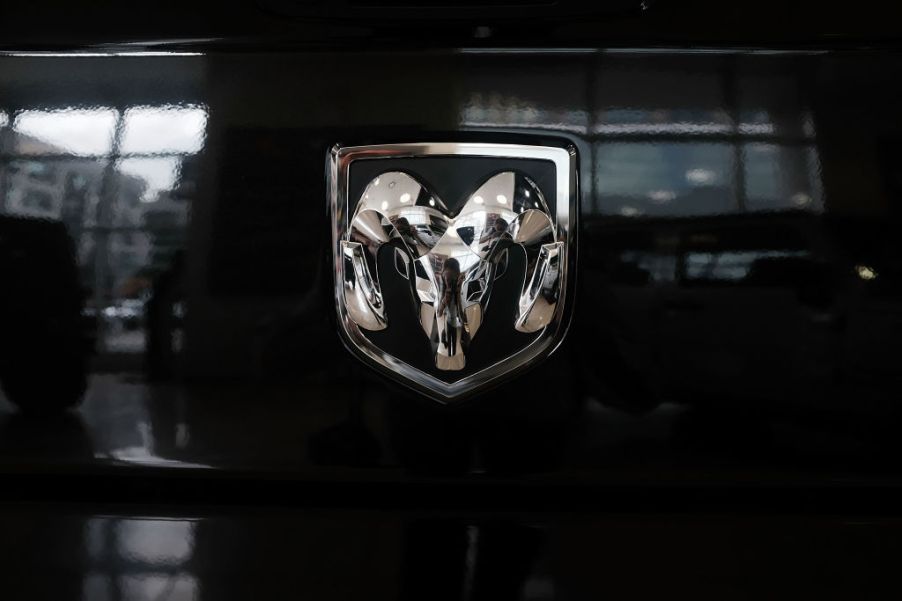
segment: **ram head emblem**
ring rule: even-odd
[[[390,308],[385,307],[376,265],[379,249],[387,244],[395,248],[397,269],[407,279],[422,329],[431,342],[436,368],[453,372],[465,368],[468,348],[486,317],[493,284],[506,266],[511,245],[519,245],[526,251],[526,269],[513,326],[518,332],[535,333],[549,325],[560,295],[563,242],[559,241],[552,216],[540,190],[529,177],[507,170],[488,179],[468,199],[457,215],[452,217],[443,202],[416,179],[405,172],[386,172],[369,182],[359,200],[341,244],[343,256],[343,291],[348,317],[362,329],[375,331],[387,328]]]

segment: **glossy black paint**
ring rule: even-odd
[[[55,298],[82,297],[83,340],[94,346],[85,403],[68,424],[78,438],[10,414],[0,434],[4,470],[101,471],[114,497],[117,470],[182,468],[192,477],[212,468],[224,476],[266,474],[301,482],[428,482],[603,486],[624,483],[765,484],[898,484],[898,241],[899,59],[886,50],[795,52],[635,50],[514,51],[483,49],[375,52],[208,52],[195,55],[113,56],[39,56],[23,53],[0,56],[0,187],[6,222],[62,221],[75,256],[59,269],[79,265],[81,291],[63,278],[48,280]],[[539,367],[455,410],[442,409],[369,371],[342,349],[335,329],[324,162],[332,144],[469,139],[538,139],[549,134],[579,148],[581,197],[577,291],[571,329],[562,348]],[[21,304],[24,287],[7,279],[3,294]],[[58,381],[61,371],[49,360],[35,377]],[[4,347],[6,360],[27,355]]]
[[[10,50],[33,49],[58,50],[101,46],[125,49],[195,49],[200,45],[208,49],[335,49],[337,45],[352,49],[457,48],[466,46],[571,48],[612,47],[689,47],[734,45],[743,47],[848,48],[898,43],[899,7],[891,3],[873,4],[858,10],[848,4],[798,0],[789,4],[780,0],[740,0],[726,4],[720,0],[610,0],[603,2],[583,2],[579,0],[497,0],[479,5],[463,0],[413,2],[409,0],[237,0],[214,7],[200,0],[169,0],[132,6],[125,12],[116,0],[97,0],[77,6],[60,0],[48,0],[40,4],[9,2],[0,29],[0,45]]]
[[[339,599],[547,599],[647,598],[691,590],[695,598],[792,599],[813,594],[828,598],[881,598],[899,592],[894,563],[898,555],[899,521],[867,520],[707,517],[566,515],[523,515],[519,522],[488,515],[455,515],[415,512],[268,511],[175,513],[152,508],[144,512],[111,507],[102,513],[47,507],[4,507],[0,523],[5,535],[0,543],[0,562],[6,570],[3,591],[18,598],[107,600],[112,599],[245,599],[249,597]]]

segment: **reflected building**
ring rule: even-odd
[[[814,114],[800,82],[790,74],[760,73],[759,61],[727,54],[673,57],[662,55],[652,63],[642,56],[601,52],[571,59],[569,69],[543,69],[547,57],[531,56],[535,68],[525,77],[512,67],[508,78],[500,78],[495,70],[484,78],[478,65],[472,67],[459,118],[460,126],[473,129],[554,130],[579,134],[590,145],[580,150],[592,161],[591,193],[583,197],[582,214],[592,217],[688,217],[786,210],[822,211],[824,207]],[[560,97],[584,99],[587,111],[574,109],[581,103],[560,104]]]
[[[810,106],[797,79],[769,74],[764,81],[757,74],[757,63],[732,55],[698,56],[689,61],[664,57],[652,64],[638,57],[614,55],[602,57],[604,67],[593,86],[595,120],[592,128],[594,177],[592,214],[597,216],[646,217],[688,217],[735,214],[762,211],[797,210],[820,211],[823,207],[814,125]]]
[[[116,190],[113,227],[128,230],[142,229],[145,209],[140,200],[148,184],[143,178],[116,171],[109,180],[105,174],[106,167],[102,162],[64,158],[44,159],[43,156],[61,156],[63,150],[27,135],[12,132],[18,149],[25,154],[35,156],[11,161],[5,165],[6,174],[2,208],[5,214],[63,222],[76,244],[77,256],[85,285],[89,287],[95,270],[97,231],[103,227],[103,207],[101,201],[104,185],[108,185]],[[120,292],[147,261],[150,251],[150,244],[146,235],[124,233],[110,238],[107,259],[107,289],[114,295]]]
[[[105,109],[49,111],[22,110],[0,124],[0,213],[22,217],[62,222],[74,242],[85,295],[86,316],[95,322],[97,351],[134,353],[144,351],[143,314],[155,277],[166,270],[175,252],[184,247],[192,183],[181,176],[184,164],[202,146],[206,115],[204,109],[155,107],[138,107],[120,111]]]

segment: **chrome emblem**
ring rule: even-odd
[[[453,400],[547,355],[560,341],[565,330],[564,307],[567,289],[571,205],[576,203],[575,153],[559,147],[475,144],[408,144],[332,149],[330,191],[334,231],[337,310],[342,333],[354,353],[442,403]],[[473,175],[473,161],[464,166],[452,159],[481,157],[492,162],[493,173],[473,181],[462,199],[446,199],[426,182],[415,162],[398,165],[398,159],[445,157],[445,164],[430,167],[463,178]],[[356,161],[365,161],[373,176],[353,190],[350,175]],[[509,297],[501,306],[490,305],[497,282],[507,274]],[[544,191],[529,173],[538,165],[546,175]],[[393,296],[395,305],[388,304],[386,285],[405,291]],[[484,326],[489,320],[503,321],[488,335]],[[420,335],[415,334],[409,324],[418,324]],[[480,344],[483,352],[470,354]]]

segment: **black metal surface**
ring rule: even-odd
[[[116,0],[99,0],[73,7],[67,1],[49,0],[40,4],[8,2],[0,28],[0,46],[11,49],[66,49],[91,47],[196,49],[199,44],[209,49],[334,49],[337,44],[355,49],[454,48],[469,45],[518,48],[529,47],[691,47],[734,45],[743,47],[846,48],[898,43],[899,6],[884,2],[859,8],[843,3],[826,4],[815,0],[799,0],[790,4],[777,0],[743,0],[726,4],[721,0],[609,0],[601,3],[570,0],[517,2],[512,0],[484,3],[450,0],[415,4],[407,0],[339,0],[333,1],[237,0],[212,7],[206,2],[164,0],[150,4],[133,4],[126,12]]]
[[[176,513],[151,506],[145,514],[108,506],[102,514],[51,506],[3,506],[0,523],[5,535],[0,543],[0,563],[5,568],[4,591],[19,598],[90,599],[196,599],[293,598],[300,595],[322,599],[592,599],[604,596],[649,598],[692,589],[696,598],[796,598],[813,594],[826,598],[881,597],[899,590],[894,577],[899,525],[895,520],[812,518],[738,519],[726,516],[691,517],[576,514],[518,515],[516,521],[492,514],[451,514],[438,512],[232,511]]]
[[[5,435],[3,465],[34,465],[24,442],[44,448],[38,464],[52,470],[142,464],[283,472],[299,480],[448,476],[470,479],[510,474],[602,485],[615,473],[650,479],[755,482],[762,472],[786,481],[897,482],[898,320],[896,136],[900,133],[897,55],[881,51],[764,54],[751,52],[478,52],[277,54],[214,53],[196,56],[43,57],[11,55],[0,58],[4,209],[10,221],[43,218],[65,223],[80,268],[87,336],[97,339],[87,400],[77,415],[86,448],[78,456],[38,426],[28,425],[40,444]],[[442,410],[369,372],[342,349],[335,332],[324,172],[325,155],[333,143],[489,137],[567,138],[579,148],[581,183],[578,284],[573,326],[563,346],[544,365],[456,410]],[[71,285],[47,275],[60,297],[73,296]],[[14,281],[3,286],[8,299],[27,290]],[[46,378],[58,378],[60,368],[47,361]]]
[[[865,29],[854,15],[831,51],[830,10],[792,37],[797,11],[767,35],[750,33],[763,16],[712,16],[702,36],[669,4],[647,30],[619,21],[554,26],[541,40],[506,23],[447,25],[403,39],[400,25],[251,21],[215,41],[179,41],[174,33],[204,33],[189,19],[154,28],[149,21],[116,39],[101,25],[46,39],[8,34],[0,61],[0,439],[0,567],[7,576],[35,570],[31,557],[44,553],[47,577],[40,586],[4,577],[12,597],[106,598],[270,596],[360,597],[359,581],[373,598],[576,599],[692,591],[703,597],[893,596],[902,465],[899,361],[902,336],[899,145],[902,61],[873,20],[868,41],[885,47],[846,49]],[[566,141],[578,149],[581,192],[574,320],[562,347],[537,367],[457,408],[441,408],[361,365],[343,348],[336,330],[324,163],[331,145],[429,141]],[[628,41],[660,46],[673,39],[720,43],[719,50],[615,49]],[[272,575],[319,564],[314,556],[346,559],[297,583]],[[116,55],[124,40],[185,51],[181,54]],[[750,38],[760,47],[817,46],[817,52],[738,48]],[[42,55],[31,50],[76,47],[92,55]],[[71,402],[87,381],[83,403],[63,416],[53,411]],[[735,17],[749,29],[710,27]],[[86,49],[84,38],[108,45]]]
[[[661,2],[650,9],[538,21],[504,11],[487,21],[462,14],[432,21],[359,3],[386,16],[372,21],[286,17],[283,3],[228,3],[216,17],[198,4],[131,7],[129,17],[98,1],[73,14],[42,4],[5,6],[0,32],[0,149],[0,475],[0,587],[10,598],[49,597],[60,599],[290,597],[456,599],[646,597],[688,590],[701,597],[893,597],[899,540],[902,300],[900,280],[900,62],[894,9],[747,3]],[[572,327],[561,349],[537,367],[457,408],[441,408],[370,371],[343,349],[336,332],[324,162],[331,145],[438,140],[538,141],[551,138],[575,145],[580,161],[579,251]],[[79,408],[58,415],[88,383]]]

